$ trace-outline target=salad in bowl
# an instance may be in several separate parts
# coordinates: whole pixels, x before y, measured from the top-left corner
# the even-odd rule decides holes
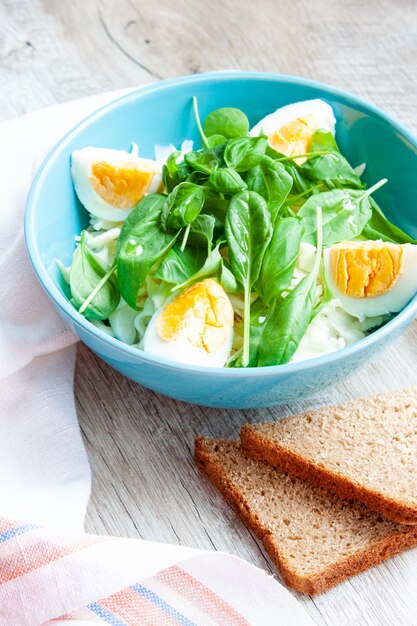
[[[338,147],[333,108],[322,99],[304,100],[278,108],[251,127],[245,112],[229,106],[213,110],[201,121],[196,97],[191,102],[202,146],[185,139],[181,145],[155,146],[155,159],[142,158],[136,143],[129,151],[87,146],[71,152],[71,174],[76,194],[90,216],[89,226],[77,235],[77,244],[70,267],[57,260],[72,305],[90,322],[113,337],[148,354],[196,366],[239,368],[269,366],[300,361],[338,350],[362,338],[388,321],[391,315],[403,309],[417,291],[417,246],[415,240],[389,221],[372,196],[388,180],[374,180],[368,189],[361,178],[367,163],[349,163]]]

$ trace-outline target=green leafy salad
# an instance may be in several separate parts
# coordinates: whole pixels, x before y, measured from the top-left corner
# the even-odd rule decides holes
[[[180,147],[155,145],[155,159],[140,158],[136,144],[128,151],[88,146],[71,154],[71,173],[78,198],[90,215],[90,226],[79,235],[70,268],[58,261],[68,296],[79,313],[104,332],[146,353],[178,362],[211,367],[250,367],[278,365],[334,351],[362,338],[406,305],[417,290],[417,246],[412,238],[388,221],[371,195],[388,180],[373,181],[368,189],[361,178],[365,164],[352,164],[340,153],[335,136],[335,120],[332,108],[323,100],[311,100],[283,106],[258,122],[251,130],[246,113],[230,106],[214,110],[201,122],[195,97],[189,105],[201,138],[201,148],[186,139]]]

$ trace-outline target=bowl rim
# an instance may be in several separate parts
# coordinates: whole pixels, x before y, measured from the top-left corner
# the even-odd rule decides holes
[[[84,318],[71,304],[58,288],[47,271],[38,248],[34,225],[34,220],[38,196],[49,168],[53,166],[54,158],[65,146],[68,142],[93,121],[124,104],[134,101],[143,94],[155,92],[180,85],[198,82],[225,81],[246,79],[252,81],[263,80],[279,83],[290,83],[324,90],[330,94],[351,101],[353,105],[358,105],[385,121],[407,140],[417,154],[417,139],[400,123],[376,106],[364,99],[346,91],[321,82],[298,76],[265,72],[230,70],[223,70],[198,74],[182,76],[141,86],[128,92],[101,106],[81,120],[59,139],[47,153],[32,182],[26,202],[24,221],[24,234],[28,255],[35,273],[42,287],[58,308],[78,326],[95,338],[108,344],[119,352],[126,353],[140,361],[177,371],[199,373],[211,376],[236,377],[278,377],[323,366],[331,366],[334,362],[348,358],[370,348],[410,322],[417,315],[417,295],[394,317],[378,329],[365,337],[343,348],[312,358],[280,365],[242,368],[211,367],[182,363],[149,354],[109,335]]]

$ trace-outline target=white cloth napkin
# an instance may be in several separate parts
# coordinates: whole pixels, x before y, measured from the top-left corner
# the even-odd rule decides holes
[[[313,623],[300,604],[279,584],[260,570],[232,556],[136,540],[102,538],[82,534],[85,512],[90,492],[90,472],[76,417],[73,394],[73,378],[76,336],[63,323],[37,281],[26,254],[23,235],[24,204],[35,166],[50,147],[81,118],[119,94],[111,93],[65,104],[15,119],[0,126],[0,292],[1,296],[0,317],[0,626],[30,626],[60,619],[54,622],[129,624],[202,624],[307,625]]]

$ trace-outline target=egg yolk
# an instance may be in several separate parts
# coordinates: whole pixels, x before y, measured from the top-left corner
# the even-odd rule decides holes
[[[268,138],[271,146],[279,152],[288,156],[293,156],[299,154],[304,154],[308,152],[310,148],[312,136],[319,127],[319,123],[313,115],[307,115],[303,118],[297,118],[284,125],[279,129],[270,134]],[[295,161],[301,165],[306,159],[303,157]]]
[[[404,249],[402,245],[372,242],[364,244],[351,242],[346,242],[333,247],[330,252],[330,265],[333,278],[337,287],[342,294],[355,298],[372,297],[380,296],[391,289],[397,281],[404,269]]]
[[[189,343],[210,353],[215,351],[222,347],[230,334],[233,323],[233,310],[227,295],[219,283],[212,279],[206,279],[190,286],[168,303],[158,318],[156,327],[158,335],[164,340],[169,342],[174,341],[182,335]]]
[[[118,167],[102,161],[92,164],[89,180],[94,190],[105,202],[114,207],[124,209],[130,209],[136,205],[145,194],[149,187],[154,175],[153,171],[140,171],[136,168],[130,167]]]

